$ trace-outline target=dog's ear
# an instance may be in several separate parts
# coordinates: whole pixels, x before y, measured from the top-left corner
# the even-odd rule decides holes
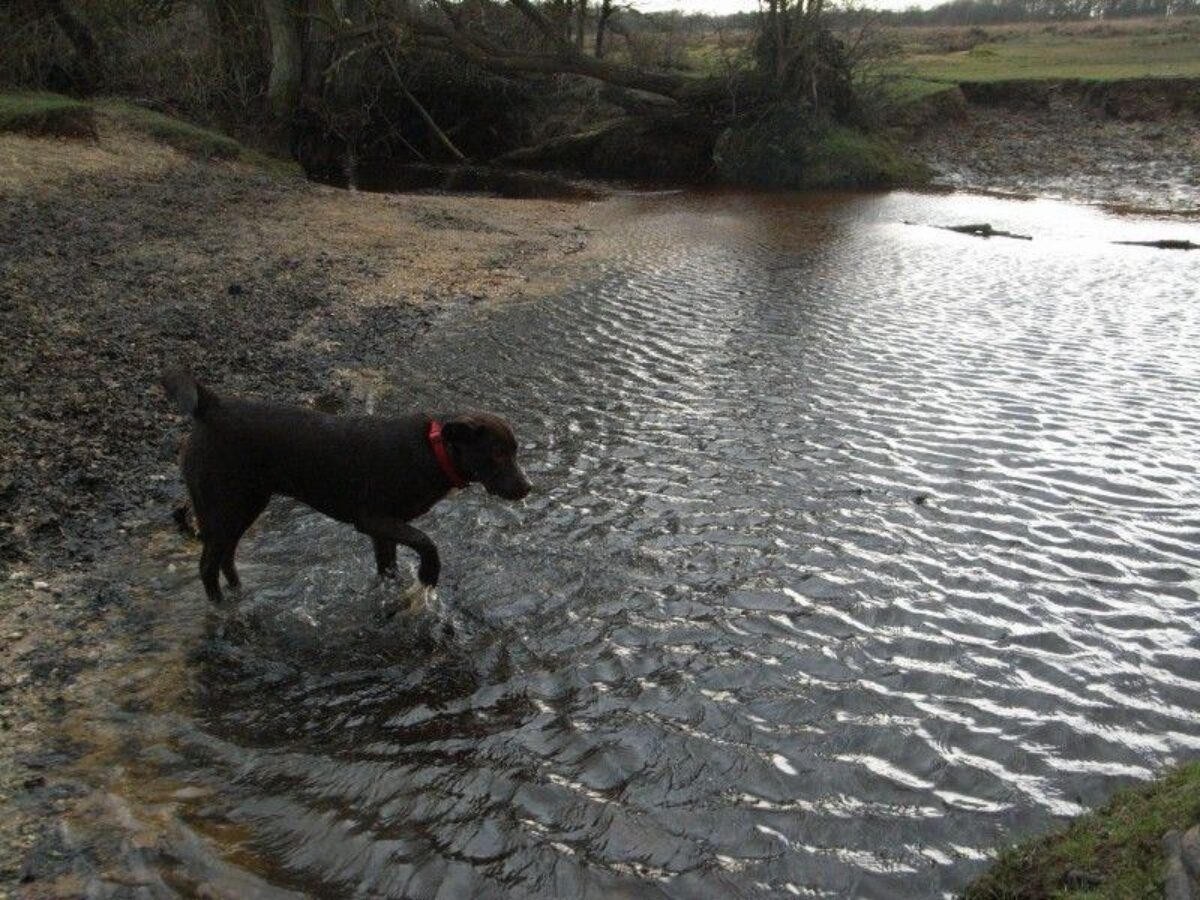
[[[182,415],[190,416],[196,414],[200,405],[199,385],[189,368],[185,366],[176,366],[163,372],[160,381],[167,395],[173,402]]]
[[[442,433],[448,441],[455,443],[467,443],[479,439],[486,429],[483,423],[468,415],[463,415],[448,421],[442,426]]]

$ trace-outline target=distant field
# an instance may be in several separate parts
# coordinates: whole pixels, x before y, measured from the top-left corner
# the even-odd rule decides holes
[[[896,51],[895,70],[916,78],[937,82],[990,81],[1012,79],[1073,79],[1106,80],[1148,77],[1200,76],[1200,18],[996,26],[985,28],[918,27],[890,29],[886,36]]]
[[[928,82],[992,81],[1014,79],[1073,79],[1106,80],[1149,77],[1200,77],[1200,17],[1185,17],[983,26],[921,26],[881,28],[874,39],[886,49],[885,69],[907,77],[902,92],[918,94],[938,89]],[[673,55],[674,67],[700,75],[716,74],[749,65],[750,33],[735,31],[722,33],[691,34],[679,42]]]

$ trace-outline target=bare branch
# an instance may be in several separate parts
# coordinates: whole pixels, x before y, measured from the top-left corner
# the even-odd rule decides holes
[[[680,76],[643,70],[590,57],[559,35],[554,25],[528,0],[510,0],[511,4],[528,19],[553,48],[553,52],[544,54],[531,53],[525,54],[501,49],[468,32],[448,0],[435,0],[436,4],[446,17],[447,25],[443,27],[429,21],[416,19],[411,24],[416,32],[450,41],[455,49],[483,68],[502,74],[574,74],[592,78],[619,87],[643,91],[678,100],[688,86],[688,80]]]
[[[460,162],[465,162],[467,158],[454,144],[419,101],[409,90],[403,80],[398,67],[389,49],[385,46],[383,50],[386,59],[401,92],[417,112],[421,118],[447,150]]]

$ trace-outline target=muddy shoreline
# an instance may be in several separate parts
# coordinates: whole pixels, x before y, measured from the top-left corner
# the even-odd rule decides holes
[[[1200,114],[1195,107],[1196,79],[1145,79],[1114,83],[1026,81],[966,84],[921,100],[908,112],[906,145],[931,170],[933,186],[1023,196],[1040,196],[1131,210],[1180,215],[1200,214]]]

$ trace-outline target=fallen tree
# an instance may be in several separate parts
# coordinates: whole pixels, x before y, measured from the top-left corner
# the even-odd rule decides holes
[[[843,124],[855,118],[853,74],[844,48],[824,24],[824,0],[764,0],[758,36],[742,64],[705,76],[630,64],[604,48],[604,33],[614,33],[612,4],[601,3],[593,52],[589,53],[580,31],[588,13],[588,0],[577,0],[571,15],[562,14],[558,3],[537,4],[531,0],[433,0],[428,4],[363,3],[351,12],[346,1],[337,15],[318,17],[322,26],[313,54],[330,60],[323,68],[307,67],[309,108],[297,110],[297,120],[311,121],[311,100],[328,92],[322,80],[339,75],[343,60],[383,57],[389,64],[373,77],[387,81],[419,111],[425,129],[439,138],[430,158],[571,169],[601,176],[702,178],[721,167],[713,151],[722,134],[778,122],[783,116]],[[593,115],[576,115],[579,127],[531,128],[473,154],[455,136],[473,132],[467,117],[446,118],[447,110],[422,110],[406,74],[415,60],[438,60],[448,68],[465,66],[504,81],[538,85],[544,120],[571,119],[564,111],[583,96]],[[774,140],[813,136],[818,130],[780,129]],[[272,83],[290,83],[290,78],[272,72]],[[756,166],[725,166],[727,174]],[[549,97],[558,97],[562,106],[555,110]]]
[[[310,172],[335,177],[365,161],[517,164],[575,168],[591,174],[694,179],[716,173],[741,181],[809,187],[809,182],[860,183],[883,175],[822,176],[845,142],[845,129],[859,125],[851,55],[827,25],[824,0],[762,0],[752,41],[733,44],[721,63],[702,73],[679,71],[681,36],[669,33],[671,18],[644,16],[606,0],[106,0],[101,26],[99,9],[77,0],[55,0],[43,15],[36,0],[20,0],[35,18],[57,21],[75,48],[74,55],[100,72],[101,90],[129,90],[126,81],[138,68],[111,56],[132,43],[145,50],[147,27],[159,28],[163,36],[155,62],[165,67],[157,79],[166,92],[191,91],[182,108],[230,126],[244,137],[250,127],[289,147]],[[205,31],[180,54],[176,35],[182,20]],[[814,161],[803,173],[777,163],[780,158]],[[870,172],[884,172],[873,151],[859,154]],[[186,63],[182,79],[168,69]]]
[[[1141,241],[1114,241],[1113,243],[1120,245],[1149,247],[1157,249],[1184,250],[1200,249],[1200,244],[1188,240],[1172,239],[1161,239],[1163,240]]]
[[[961,225],[933,225],[932,227],[961,234],[985,238],[1000,237],[1026,241],[1033,241],[1032,236],[994,228],[990,223],[973,223]],[[915,225],[919,223],[906,220],[904,224]]]

